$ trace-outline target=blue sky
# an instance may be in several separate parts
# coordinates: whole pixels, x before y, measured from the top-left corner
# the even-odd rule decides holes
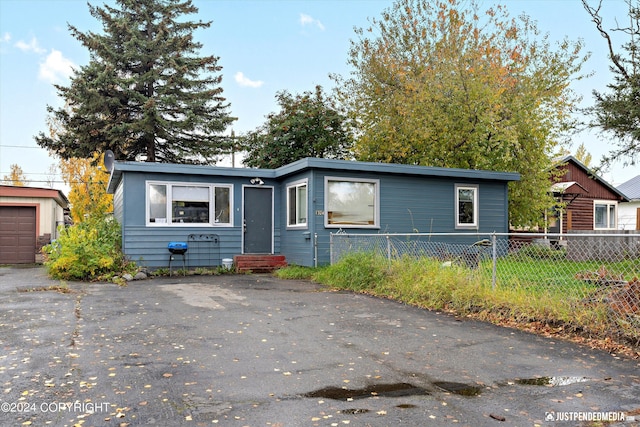
[[[311,90],[319,83],[328,93],[333,86],[328,73],[348,74],[347,60],[350,39],[354,38],[354,27],[365,27],[369,18],[380,17],[382,11],[392,5],[392,0],[278,0],[194,0],[193,4],[199,8],[199,14],[190,18],[213,22],[210,28],[197,31],[195,37],[204,44],[200,54],[219,56],[222,69],[224,95],[231,104],[230,113],[239,119],[233,127],[237,134],[254,129],[264,121],[267,114],[276,110],[275,93],[282,90],[297,93]],[[58,161],[36,145],[33,137],[41,131],[46,131],[46,105],[58,107],[63,103],[57,96],[53,83],[67,84],[71,67],[85,65],[89,58],[88,52],[68,33],[67,22],[84,31],[101,31],[101,24],[90,15],[85,0],[0,0],[0,178],[9,173],[11,164],[18,164],[26,174],[32,186],[43,186],[50,166]],[[553,40],[582,38],[592,55],[583,72],[593,72],[592,76],[576,84],[573,88],[584,96],[584,106],[592,103],[592,89],[603,90],[611,79],[605,41],[597,32],[579,0],[503,0],[513,17],[525,13],[538,22],[539,29]],[[585,143],[595,162],[609,149],[606,137],[592,131],[584,132],[574,139],[574,150],[581,141]],[[624,23],[626,7],[622,0],[604,0],[605,28],[614,27],[616,18]],[[640,173],[639,166],[623,168],[620,163],[602,176],[612,184],[619,184]],[[89,1],[94,5],[103,5],[104,1]],[[55,187],[66,190],[60,182]]]

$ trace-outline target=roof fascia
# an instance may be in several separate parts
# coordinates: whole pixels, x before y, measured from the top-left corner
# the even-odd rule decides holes
[[[271,179],[283,178],[287,176],[307,170],[316,169],[334,170],[348,172],[362,172],[417,176],[503,181],[520,181],[520,174],[513,172],[499,172],[491,171],[395,164],[316,158],[304,158],[276,169],[239,168],[181,164],[134,162],[115,162],[108,184],[108,192],[113,193],[122,178],[123,172],[156,173],[194,174],[209,176],[256,177]]]
[[[114,162],[114,167],[111,174],[107,188],[108,193],[113,193],[122,178],[122,174],[126,172],[147,173],[189,174],[194,175],[212,176],[243,177],[250,178],[257,177],[265,179],[270,179],[275,178],[275,170],[271,169],[240,168],[226,167],[220,167],[204,165],[180,164],[141,162]]]
[[[57,204],[64,208],[68,207],[69,201],[61,190],[50,188],[34,187],[22,186],[0,185],[0,196],[13,197],[47,198],[55,200]]]
[[[421,176],[476,179],[488,180],[511,181],[520,181],[520,174],[513,172],[501,172],[477,170],[420,166],[369,162],[361,162],[345,160],[326,159],[314,158],[305,158],[276,169],[276,177],[282,177],[308,169],[322,169],[346,171],[382,173]]]
[[[572,162],[586,173],[591,177],[604,186],[612,192],[620,197],[622,202],[628,202],[629,198],[623,193],[598,175],[593,172],[593,171],[572,155],[564,156],[560,161],[561,162],[558,166],[568,162]]]

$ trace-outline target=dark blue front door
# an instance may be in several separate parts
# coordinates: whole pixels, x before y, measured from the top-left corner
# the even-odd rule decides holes
[[[265,187],[244,187],[244,211],[243,215],[244,221],[244,236],[243,253],[261,253],[271,254],[273,249],[273,189]]]

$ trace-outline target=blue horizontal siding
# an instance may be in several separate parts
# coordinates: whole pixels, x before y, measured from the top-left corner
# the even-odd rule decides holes
[[[124,251],[131,261],[135,262],[139,265],[154,269],[162,267],[167,267],[170,254],[167,248],[169,242],[176,241],[186,242],[190,245],[186,255],[190,267],[208,267],[221,265],[221,258],[231,258],[239,253],[242,228],[233,228],[217,229],[213,232],[204,231],[200,228],[177,228],[125,226],[123,230],[124,240]],[[211,250],[203,243],[189,241],[189,234],[216,234],[218,238],[218,244],[209,263],[205,258],[206,253]]]
[[[506,232],[508,227],[507,200],[507,182],[518,179],[517,174],[410,166],[331,161],[324,159],[305,159],[276,170],[236,169],[181,165],[118,163],[108,188],[114,193],[114,215],[123,225],[123,248],[130,259],[151,268],[167,267],[169,257],[167,245],[170,241],[187,241],[189,234],[207,233],[219,235],[219,246],[213,256],[199,246],[187,252],[187,258],[192,255],[190,261],[204,264],[210,258],[213,265],[219,265],[221,258],[230,258],[242,252],[242,187],[250,182],[248,178],[261,177],[265,185],[274,187],[274,253],[285,255],[289,263],[302,265],[327,264],[330,260],[329,235],[338,228],[324,228],[324,176],[380,180],[380,218],[379,227],[362,229],[343,227],[349,233],[419,233],[460,231],[467,233],[471,230],[455,230],[455,184],[470,184],[479,186],[479,233]],[[155,181],[233,184],[233,227],[146,226],[146,183],[149,179]],[[286,185],[304,178],[308,178],[308,228],[287,228],[286,223]],[[313,258],[317,249],[318,259]]]
[[[343,227],[344,231],[355,234],[386,233],[410,233],[449,232],[458,231],[466,233],[475,231],[479,233],[506,232],[508,227],[507,200],[504,182],[480,181],[439,177],[412,177],[389,175],[338,173],[317,172],[314,177],[314,201],[311,213],[324,209],[324,184],[325,176],[334,176],[371,179],[378,179],[380,187],[380,225],[378,229],[368,229]],[[477,185],[479,194],[479,226],[477,230],[455,230],[455,184],[470,184]],[[330,263],[330,233],[335,233],[339,229],[324,229],[324,216],[317,216],[313,232],[317,233],[318,265]],[[461,243],[473,243],[473,237],[457,239]]]

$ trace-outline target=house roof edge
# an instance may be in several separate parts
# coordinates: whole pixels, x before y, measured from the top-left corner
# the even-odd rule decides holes
[[[623,202],[630,202],[629,198],[622,192],[598,175],[592,170],[575,157],[571,155],[567,155],[559,159],[558,165],[562,165],[563,163],[572,162],[582,169],[590,176],[594,178],[595,180],[615,194],[619,196]]]
[[[107,187],[107,193],[115,192],[124,172],[159,173],[192,173],[204,175],[219,175],[221,171],[227,176],[268,178],[277,179],[306,170],[313,169],[338,170],[342,171],[367,172],[424,176],[445,177],[503,181],[520,181],[520,174],[515,172],[500,172],[494,171],[410,165],[330,159],[314,158],[308,157],[293,162],[276,169],[242,168],[209,166],[203,165],[133,162],[129,161],[115,162]]]
[[[276,177],[283,177],[307,169],[324,169],[361,172],[393,173],[398,174],[424,176],[433,176],[452,177],[509,181],[520,181],[520,174],[516,172],[502,172],[483,170],[438,167],[384,163],[372,162],[365,162],[346,160],[311,158],[304,158],[276,169]]]

